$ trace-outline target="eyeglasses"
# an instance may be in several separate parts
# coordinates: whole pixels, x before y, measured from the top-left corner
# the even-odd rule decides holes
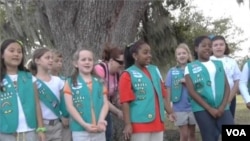
[[[117,62],[119,65],[123,65],[124,63],[124,61],[118,60],[114,58],[112,59]]]

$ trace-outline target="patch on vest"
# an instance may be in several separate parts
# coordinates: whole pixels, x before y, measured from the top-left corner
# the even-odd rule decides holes
[[[72,89],[81,89],[82,87],[82,83],[78,82],[76,86],[75,87],[72,83]]]
[[[143,76],[140,72],[133,70],[131,71],[133,76],[136,78],[142,78]]]
[[[200,66],[194,66],[196,67],[192,66],[193,67],[192,70],[193,73],[197,73],[202,71],[202,67]]]

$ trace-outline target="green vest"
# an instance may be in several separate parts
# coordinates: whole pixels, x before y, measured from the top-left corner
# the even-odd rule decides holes
[[[37,85],[39,94],[39,98],[44,105],[50,109],[53,113],[59,117],[60,117],[60,102],[59,100],[51,90],[42,80],[38,79],[37,80]]]
[[[180,100],[182,93],[182,83],[179,81],[184,78],[184,74],[182,69],[178,67],[174,67],[170,69],[171,77],[171,101],[174,102],[178,102]]]
[[[159,102],[160,115],[161,119],[163,122],[165,121],[164,104],[161,87],[161,79],[157,71],[157,67],[152,65],[148,65],[147,68],[151,76],[152,80],[148,78],[148,76],[140,69],[134,65],[125,70],[130,74],[132,87],[136,98],[135,99],[134,101],[130,102],[130,118],[133,123],[143,123],[152,122],[155,118],[155,92],[157,93],[157,97]]]
[[[93,106],[96,117],[96,121],[97,120],[99,119],[99,115],[103,106],[103,85],[100,81],[100,80],[95,77],[92,77],[92,92],[91,94],[87,86],[87,85],[84,81],[80,75],[78,75],[77,82],[77,86],[73,86],[72,79],[70,78],[67,80],[69,85],[71,89],[72,95],[73,104],[76,109],[79,113],[84,121],[87,123],[92,123],[91,114],[91,107]],[[72,131],[84,131],[85,129],[76,121],[71,117],[70,123],[70,127]]]
[[[221,61],[213,61],[215,60],[211,61],[214,63],[216,69],[215,80],[214,78],[215,86],[215,97],[214,97],[211,85],[211,82],[208,70],[207,69],[202,63],[198,61],[194,61],[194,62],[188,64],[188,67],[189,75],[191,79],[195,90],[211,107],[218,108],[222,103],[224,97],[225,87],[225,73],[223,67],[223,65]],[[204,110],[204,108],[194,100],[191,97],[191,104],[193,111],[193,112],[202,111]]]
[[[18,126],[18,116],[19,115],[18,106],[17,95],[18,93],[27,123],[30,128],[35,128],[37,127],[36,106],[34,89],[32,80],[32,76],[30,73],[23,71],[18,71],[17,86],[17,91],[11,79],[6,74],[2,82],[3,84],[3,91],[0,91],[0,106],[1,104],[0,111],[0,133],[15,133]]]
[[[69,111],[68,113],[66,105],[63,90],[60,94],[60,106],[59,104],[60,108],[59,106],[61,113],[61,115],[64,117],[68,118],[69,116]],[[65,81],[66,81],[66,77],[62,76],[60,76],[61,79]]]

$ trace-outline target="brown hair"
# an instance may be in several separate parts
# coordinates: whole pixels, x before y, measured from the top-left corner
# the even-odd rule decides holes
[[[37,49],[33,52],[32,59],[29,63],[30,64],[27,64],[28,67],[32,74],[35,75],[37,74],[37,66],[35,62],[35,59],[38,59],[42,57],[45,53],[50,51],[50,49],[46,48],[39,48]]]
[[[77,77],[79,73],[79,69],[75,67],[74,66],[74,70],[71,76],[72,81],[73,85],[73,86],[77,86]],[[94,55],[92,51],[84,48],[80,48],[82,49],[78,49],[73,55],[73,62],[75,62],[79,59],[79,55],[81,51],[88,51],[92,53],[93,54],[93,58],[94,60]],[[93,67],[91,74],[94,75],[95,75],[95,72]]]
[[[106,43],[102,54],[102,61],[109,61],[110,59],[114,59],[119,58],[120,55],[123,55],[123,49],[119,48],[120,47],[116,46]]]

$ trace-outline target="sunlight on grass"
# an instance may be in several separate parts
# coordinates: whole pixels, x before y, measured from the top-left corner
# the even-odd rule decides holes
[[[250,124],[249,118],[250,116],[249,109],[247,109],[243,99],[241,95],[237,95],[237,101],[235,117],[235,123],[238,124]],[[173,123],[169,121],[166,122],[166,127],[167,131],[168,133],[168,131],[172,133],[174,129],[175,130],[178,132],[178,128],[176,127],[175,127],[174,123]],[[201,139],[200,134],[198,129],[197,127],[196,133],[196,137],[197,141],[201,141]],[[171,140],[171,139],[167,141],[178,141],[178,139],[174,138],[176,139]]]

